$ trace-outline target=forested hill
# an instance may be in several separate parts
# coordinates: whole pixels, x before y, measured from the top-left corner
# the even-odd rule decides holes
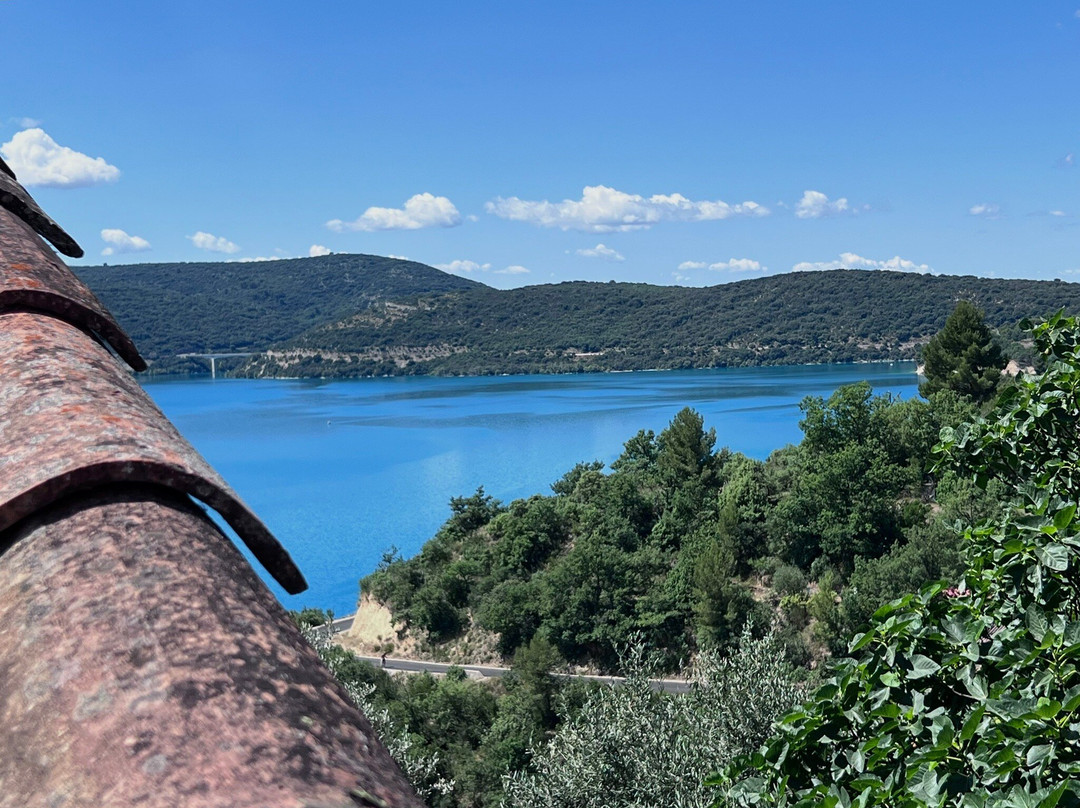
[[[173,358],[178,354],[199,352],[260,351],[318,325],[333,322],[364,309],[378,301],[481,287],[478,283],[411,261],[360,254],[334,254],[325,256],[260,262],[211,262],[82,267],[74,269],[127,330],[144,356],[157,367],[185,368]]]
[[[416,262],[366,255],[336,254],[322,257],[246,263],[219,262],[83,267],[76,271],[129,332],[155,370],[204,371],[204,363],[176,359],[182,353],[254,352],[260,355],[234,362],[246,376],[354,376],[396,374],[474,375],[503,373],[649,369],[914,358],[919,346],[940,328],[957,300],[970,299],[982,308],[990,326],[1012,328],[1020,318],[1066,308],[1080,311],[1080,284],[853,270],[785,274],[704,288],[664,287],[643,284],[573,282],[500,291]]]
[[[1080,309],[1080,284],[1052,281],[1004,280],[877,271],[837,270],[786,274],[703,288],[663,287],[640,284],[572,282],[502,291],[480,286],[449,294],[375,306],[339,322],[317,327],[280,347],[273,355],[253,358],[243,372],[253,375],[479,374],[704,367],[725,365],[784,364],[914,358],[920,345],[939,330],[958,299],[970,299],[985,312],[988,325],[1012,329],[1021,318],[1065,308]]]

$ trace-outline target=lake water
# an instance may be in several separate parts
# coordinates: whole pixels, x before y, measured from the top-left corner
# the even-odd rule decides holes
[[[473,493],[479,485],[503,502],[543,492],[578,461],[614,461],[626,440],[642,428],[660,432],[682,406],[693,406],[717,432],[717,447],[726,446],[757,458],[800,438],[798,402],[806,395],[829,396],[838,386],[865,379],[878,391],[914,396],[917,382],[912,362],[577,375],[458,378],[413,377],[354,380],[149,380],[143,385],[169,418],[267,524],[298,563],[311,588],[300,596],[289,596],[271,582],[271,588],[287,607],[320,606],[343,616],[355,610],[359,578],[374,569],[384,551],[394,544],[407,556],[415,553],[449,516],[448,499]]]

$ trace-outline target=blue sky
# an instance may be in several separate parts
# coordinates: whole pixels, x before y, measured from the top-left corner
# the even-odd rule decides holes
[[[801,269],[853,266],[1003,277],[1080,279],[1080,3],[959,2],[557,3],[174,2],[0,0],[4,89],[0,96],[0,151],[46,209],[82,243],[89,264],[300,257],[323,250],[405,256],[501,287],[576,279],[703,285]]]

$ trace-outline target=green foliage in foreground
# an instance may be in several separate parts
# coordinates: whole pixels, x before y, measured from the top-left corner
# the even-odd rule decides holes
[[[511,772],[505,783],[505,808],[547,808],[552,805],[579,808],[705,808],[713,798],[699,774],[757,746],[766,738],[776,718],[800,699],[805,692],[775,635],[755,639],[746,631],[727,658],[710,651],[699,657],[689,693],[673,695],[653,691],[648,679],[652,670],[643,647],[635,646],[624,661],[628,676],[624,685],[599,689],[573,715],[568,715],[548,743],[533,743],[529,768]]]
[[[579,709],[602,689],[597,683],[551,676],[551,668],[561,661],[550,647],[536,640],[516,653],[511,672],[499,681],[473,681],[460,668],[452,667],[441,678],[426,673],[392,676],[333,643],[333,631],[325,624],[313,625],[300,613],[292,613],[303,634],[358,707],[368,716],[382,742],[430,808],[494,808],[501,803],[503,780],[507,773],[528,770],[530,747],[539,748],[562,721],[573,719]]]
[[[937,582],[877,610],[868,630],[856,637],[830,680],[779,723],[775,737],[755,753],[738,761],[714,781],[736,805],[845,806],[1080,806],[1080,537],[1077,421],[1080,417],[1080,322],[1059,315],[1031,330],[1048,369],[1001,394],[995,412],[971,425],[942,432],[942,450],[972,470],[980,486],[997,480],[1012,492],[1012,505],[1001,519],[966,530],[964,554],[969,566],[956,587]]]
[[[436,808],[539,808],[557,804],[569,808],[614,808],[631,805],[650,808],[702,808],[712,799],[699,774],[761,744],[776,719],[806,694],[800,673],[789,663],[779,640],[771,634],[757,640],[745,631],[729,656],[705,652],[689,672],[692,683],[689,692],[672,694],[654,691],[648,679],[656,674],[656,661],[640,643],[626,650],[621,663],[627,680],[619,685],[600,685],[550,675],[559,657],[540,640],[518,651],[511,674],[499,682],[471,681],[460,668],[452,668],[444,678],[423,674],[392,677],[333,643],[331,629],[293,613],[303,633],[358,707],[368,716],[386,747],[429,806]]]
[[[374,698],[376,687],[364,674],[364,668],[371,668],[333,642],[333,630],[329,623],[312,623],[313,611],[304,610],[305,615],[294,613],[293,617],[305,638],[317,652],[322,661],[342,686],[347,695],[371,722],[376,733],[419,795],[428,803],[452,793],[454,783],[443,775],[439,753],[425,747],[400,721],[395,720],[388,710]]]

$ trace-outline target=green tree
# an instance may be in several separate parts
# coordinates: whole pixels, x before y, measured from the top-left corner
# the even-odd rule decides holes
[[[450,500],[450,505],[452,516],[444,528],[449,532],[460,533],[468,533],[486,524],[502,511],[500,502],[494,498],[485,494],[483,486],[479,486],[473,495],[466,497],[455,497]]]
[[[551,497],[534,496],[526,500],[518,500],[511,504],[510,509],[494,518],[488,525],[489,532],[496,540],[494,555],[497,572],[506,575],[525,576],[534,572],[541,567],[551,554],[562,547],[569,539],[569,527]]]
[[[442,774],[445,762],[439,751],[432,749],[418,737],[410,732],[405,721],[375,703],[374,696],[376,688],[369,680],[380,677],[392,688],[394,683],[385,673],[360,660],[353,653],[334,643],[334,631],[328,623],[316,624],[300,621],[295,612],[292,617],[297,621],[305,640],[315,649],[321,660],[340,683],[350,699],[371,722],[378,736],[418,793],[428,802],[444,800],[452,793],[454,783]]]
[[[927,343],[922,352],[926,381],[920,385],[920,391],[925,398],[942,389],[952,389],[977,401],[987,400],[994,394],[1001,380],[1001,371],[1008,361],[994,340],[989,328],[985,325],[982,313],[969,301],[961,300],[947,319],[941,331]]]
[[[826,401],[810,396],[800,404],[805,416],[800,425],[806,435],[802,445],[787,457],[796,472],[788,475],[785,491],[767,518],[772,550],[786,560],[807,570],[820,555],[829,564],[849,573],[857,556],[879,556],[888,550],[902,534],[898,500],[903,492],[921,481],[921,469],[912,466],[910,457],[896,447],[903,444],[893,428],[897,420],[886,415],[895,407],[902,406],[888,396],[873,396],[868,382],[841,387]]]
[[[671,695],[654,692],[648,679],[656,670],[641,647],[634,648],[625,660],[627,679],[623,686],[598,689],[574,715],[568,715],[548,744],[533,743],[533,769],[512,772],[506,782],[506,808],[626,808],[704,808],[711,800],[697,773],[754,747],[766,736],[775,718],[801,696],[801,689],[779,643],[771,636],[755,640],[747,632],[727,659],[711,652],[701,655],[690,693]]]
[[[598,460],[587,463],[578,463],[560,479],[550,486],[556,495],[567,496],[573,494],[580,480],[590,474],[601,473],[604,464]]]
[[[960,561],[959,537],[954,529],[938,520],[928,525],[923,525],[911,531],[907,541],[893,547],[889,553],[877,559],[857,558],[837,614],[838,644],[833,650],[842,654],[845,650],[848,639],[867,625],[875,611],[887,603],[909,593],[916,592],[927,582],[954,576],[963,570]]]
[[[698,643],[703,647],[725,647],[739,634],[754,608],[755,603],[749,591],[737,580],[733,579],[736,563],[733,539],[729,532],[721,532],[710,539],[695,560],[693,576],[693,609],[696,620]]]
[[[507,655],[531,639],[541,624],[540,605],[540,587],[535,577],[527,581],[513,579],[500,582],[479,602],[475,614],[475,620],[482,628],[498,633],[498,647],[501,654]]]
[[[591,660],[610,670],[617,662],[617,646],[627,641],[635,626],[634,606],[644,587],[632,555],[597,536],[587,536],[575,542],[572,549],[541,577],[543,632],[565,658],[572,661]]]
[[[678,412],[666,429],[662,431],[657,440],[658,450],[656,464],[660,474],[666,484],[674,489],[691,481],[699,481],[707,487],[715,482],[716,462],[713,452],[716,436],[714,428],[705,432],[703,417],[691,408],[687,407]]]
[[[623,453],[611,464],[614,471],[623,472],[638,472],[650,474],[654,472],[658,450],[654,433],[650,430],[640,430],[635,436],[625,442]]]
[[[966,571],[954,587],[941,580],[878,609],[865,633],[856,636],[832,676],[810,699],[779,722],[774,739],[714,780],[737,805],[860,806],[1005,808],[1009,806],[1080,806],[1080,533],[1078,504],[1076,427],[1080,397],[1080,322],[1059,315],[1031,330],[1049,366],[1039,378],[1022,380],[999,396],[997,409],[984,420],[942,432],[942,449],[972,471],[982,486],[994,479],[1011,488],[1011,505],[1003,517],[965,531]]]
[[[723,484],[717,503],[720,521],[725,524],[734,539],[736,554],[736,571],[741,574],[749,573],[751,562],[755,559],[767,555],[767,534],[765,522],[766,516],[772,505],[772,495],[764,463],[736,453],[724,467]]]
[[[437,584],[428,583],[422,586],[416,591],[411,604],[408,616],[409,623],[425,630],[436,640],[444,640],[458,633],[462,627],[462,615],[449,601],[446,590]]]

